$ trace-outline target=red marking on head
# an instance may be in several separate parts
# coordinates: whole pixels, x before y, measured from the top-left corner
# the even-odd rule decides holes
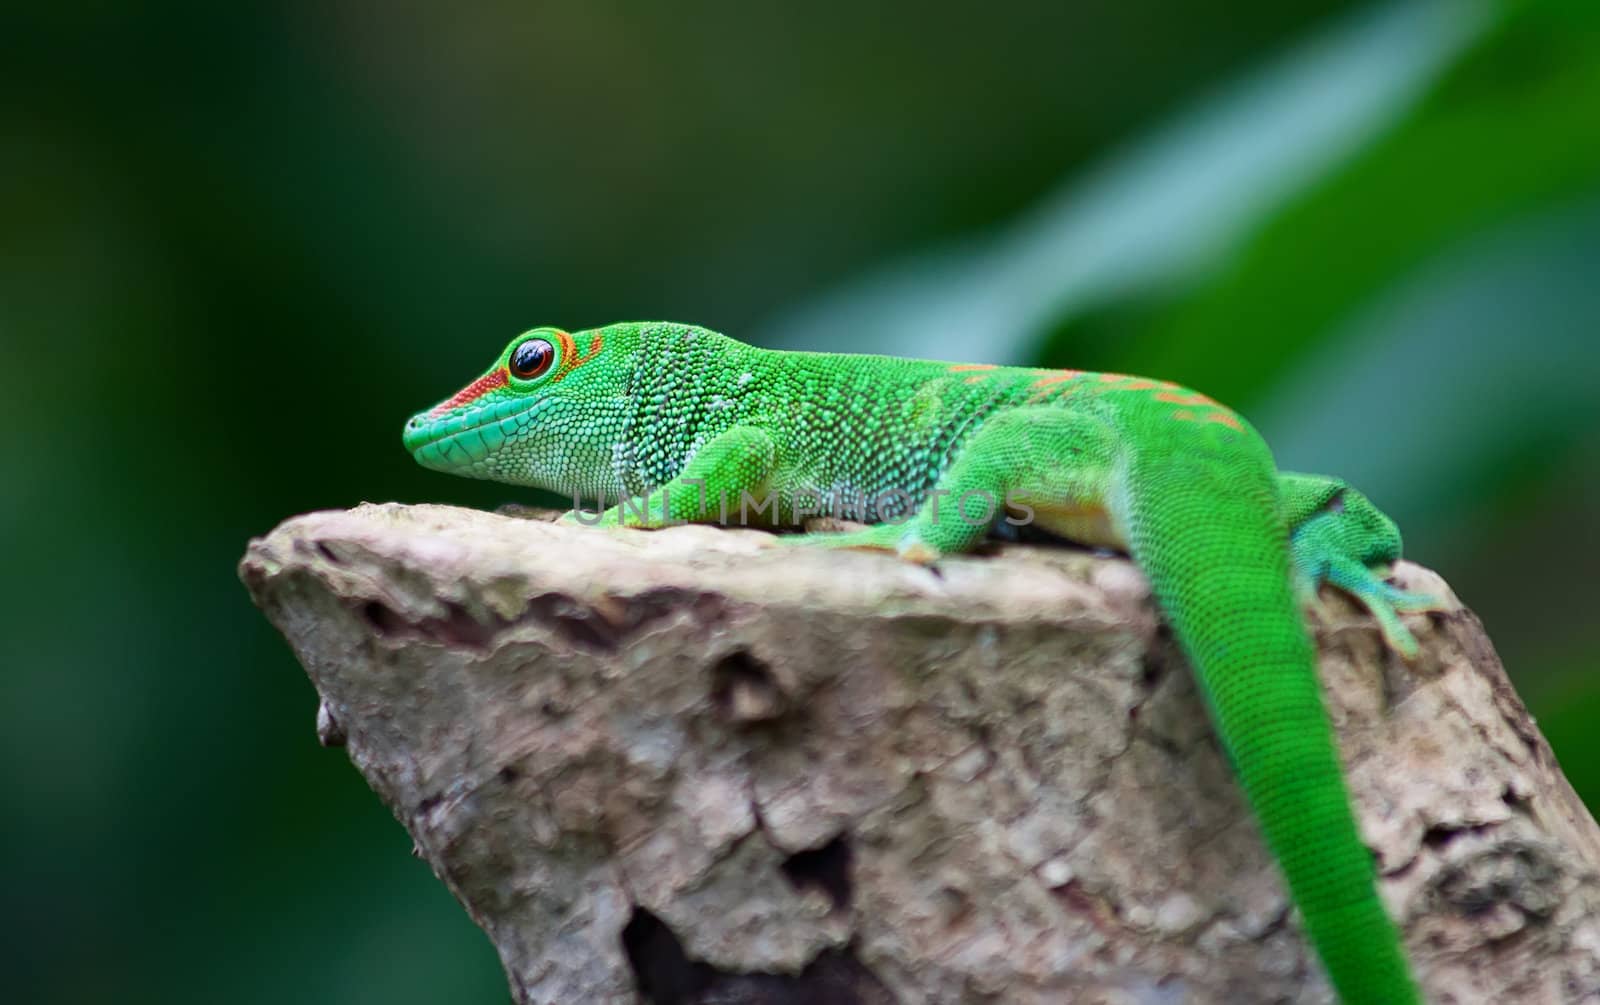
[[[948,367],[949,372],[961,372],[981,370],[991,370],[997,367],[993,364],[969,363],[963,364],[953,364]]]
[[[558,341],[561,360],[560,366],[557,372],[558,375],[571,368],[571,361],[576,357],[577,353],[575,341],[569,333],[563,330],[558,330],[553,333]]]
[[[502,367],[479,378],[462,389],[449,399],[434,407],[429,414],[433,417],[438,417],[474,401],[490,391],[507,385],[509,381],[508,371]]]
[[[557,330],[555,335],[560,344],[561,361],[558,370],[550,379],[551,384],[561,380],[574,369],[596,357],[603,347],[603,336],[599,330],[594,331],[588,350],[582,356],[578,355],[575,341],[569,333]]]

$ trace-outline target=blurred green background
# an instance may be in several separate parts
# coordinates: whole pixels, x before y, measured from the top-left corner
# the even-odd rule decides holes
[[[642,316],[695,321],[759,342],[1146,372],[1203,388],[1255,418],[1286,466],[1347,475],[1402,523],[1412,557],[1441,571],[1481,616],[1579,791],[1600,807],[1600,644],[1593,629],[1600,533],[1600,4],[1583,2],[1340,4],[1242,0],[1226,8],[1157,0],[994,6],[813,4],[791,12],[731,1],[649,5],[100,2],[12,5],[0,18],[0,397],[6,408],[0,526],[9,567],[1,642],[5,757],[16,802],[1,833],[9,1000],[32,1002],[496,1002],[507,996],[494,955],[341,755],[315,745],[313,690],[234,577],[246,540],[294,512],[392,499],[492,506],[525,495],[421,471],[399,446],[401,421],[478,373],[512,333],[538,323],[582,326]]]

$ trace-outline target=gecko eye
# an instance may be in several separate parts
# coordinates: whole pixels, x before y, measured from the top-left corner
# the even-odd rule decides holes
[[[523,379],[533,379],[543,374],[550,366],[555,354],[554,348],[549,342],[542,339],[529,339],[516,347],[510,358],[510,370],[516,377]]]

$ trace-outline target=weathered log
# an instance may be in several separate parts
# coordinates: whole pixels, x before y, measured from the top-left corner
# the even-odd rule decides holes
[[[518,1003],[1320,1002],[1332,999],[1208,723],[1182,656],[1165,634],[1136,565],[1066,547],[1007,544],[924,569],[883,555],[783,549],[761,532],[688,526],[657,532],[595,530],[440,506],[372,505],[294,518],[251,544],[239,570],[253,597],[288,640],[321,696],[319,734],[341,744],[425,858],[496,945]],[[1315,618],[1322,679],[1366,837],[1420,977],[1434,1002],[1570,1002],[1600,995],[1600,834],[1517,697],[1477,619],[1464,608],[1410,620],[1424,647],[1411,666],[1389,654],[1365,613],[1333,596]],[[1403,562],[1395,572],[1404,587],[1449,594],[1434,574]]]

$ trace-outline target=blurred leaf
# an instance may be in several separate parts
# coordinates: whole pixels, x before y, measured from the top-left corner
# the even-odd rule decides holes
[[[1561,205],[1600,189],[1600,22],[1600,4],[1578,12],[1555,1],[1519,5],[1454,68],[1412,114],[1353,161],[1286,205],[1212,276],[1175,301],[1119,348],[1122,358],[1238,405],[1247,405],[1296,358],[1320,343],[1344,337],[1335,327],[1395,283],[1455,245],[1533,211]],[[1482,331],[1515,341],[1510,327]]]
[[[1252,415],[1285,468],[1333,470],[1378,498],[1416,541],[1434,547],[1449,539],[1447,527],[1480,508],[1487,495],[1516,492],[1530,480],[1548,477],[1558,459],[1579,446],[1600,421],[1600,290],[1595,266],[1600,260],[1600,195],[1559,206],[1481,233],[1390,282],[1381,296],[1356,308],[1317,343],[1301,349],[1292,366],[1274,378]]]
[[[1488,23],[1486,5],[1458,0],[1391,4],[1351,16],[1070,184],[1000,233],[903,262],[775,322],[759,341],[790,348],[869,351],[990,362],[1022,361],[1048,327],[1107,305],[1141,299],[1193,280],[1291,199],[1341,165],[1402,116]]]

